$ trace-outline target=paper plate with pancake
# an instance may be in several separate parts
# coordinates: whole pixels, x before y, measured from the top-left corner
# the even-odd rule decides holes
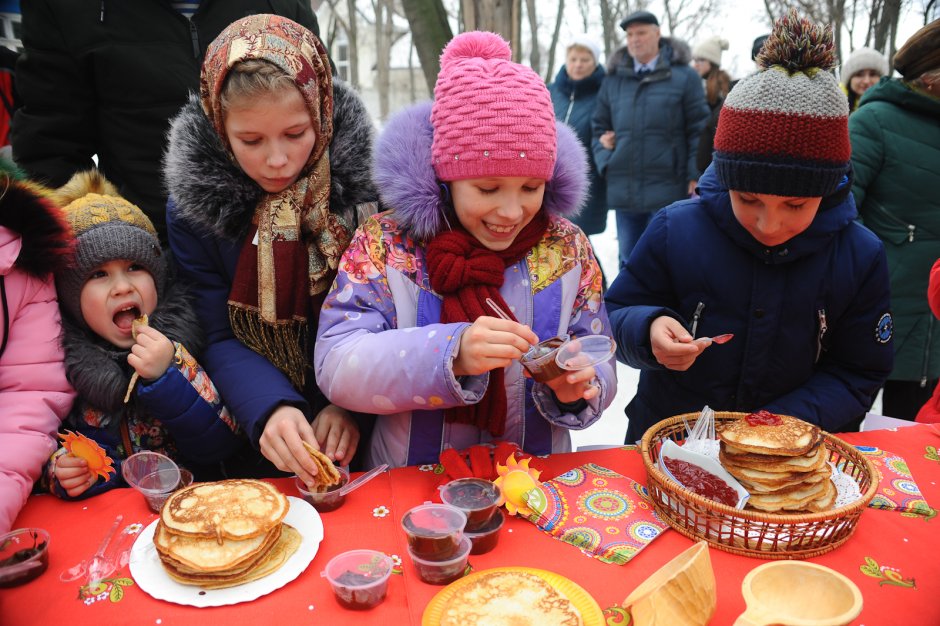
[[[228,519],[224,525],[225,536],[223,544],[191,519],[175,516],[176,527],[170,533],[163,524],[167,511],[143,530],[133,546],[129,563],[131,575],[142,590],[154,598],[178,604],[200,607],[222,606],[254,600],[279,588],[298,577],[312,561],[324,536],[323,524],[318,512],[308,503],[299,498],[283,495],[286,514],[279,510],[277,501],[263,512],[272,524],[271,530],[251,537],[244,537],[248,524]],[[181,529],[191,534],[183,535],[177,534]],[[229,533],[239,538],[230,540]]]
[[[450,584],[434,596],[422,616],[422,626],[473,626],[477,624],[511,624],[515,626],[539,626],[549,624],[553,626],[606,626],[603,611],[590,594],[574,582],[558,574],[540,569],[524,567],[501,567],[475,572]]]

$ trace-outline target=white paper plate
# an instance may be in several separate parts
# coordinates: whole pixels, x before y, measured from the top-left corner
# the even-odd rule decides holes
[[[143,591],[154,598],[178,604],[200,607],[224,606],[253,600],[280,588],[296,578],[306,569],[313,559],[324,536],[324,528],[319,514],[310,504],[299,498],[288,496],[290,508],[283,521],[296,529],[302,536],[301,545],[282,567],[265,577],[245,584],[228,588],[210,590],[178,583],[169,577],[162,565],[153,543],[157,519],[143,530],[132,548],[129,565],[132,577]]]

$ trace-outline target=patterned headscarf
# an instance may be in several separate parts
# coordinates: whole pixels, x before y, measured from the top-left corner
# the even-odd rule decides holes
[[[329,209],[330,184],[329,149],[333,131],[333,92],[329,60],[325,48],[313,33],[287,18],[267,14],[247,17],[230,24],[209,46],[202,69],[200,88],[202,108],[235,162],[225,131],[221,95],[229,71],[239,62],[257,59],[273,64],[291,78],[308,106],[317,140],[297,181],[281,192],[263,194],[253,217],[257,235],[250,229],[242,248],[229,298],[229,316],[236,337],[284,371],[298,389],[303,389],[309,354],[307,349],[308,315],[314,315],[333,280],[340,257],[351,239],[351,227]]]

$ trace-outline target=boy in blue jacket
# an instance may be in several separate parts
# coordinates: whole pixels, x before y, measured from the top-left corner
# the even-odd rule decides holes
[[[642,369],[637,393],[626,409],[629,420],[626,441],[635,442],[657,421],[707,405],[716,410],[747,411],[762,409],[795,416],[834,432],[856,428],[892,367],[892,324],[884,245],[858,222],[852,194],[847,104],[830,69],[835,62],[831,29],[814,25],[792,12],[778,21],[758,60],[763,70],[740,81],[727,98],[718,122],[713,163],[699,181],[699,198],[676,203],[658,213],[605,297],[621,362]],[[733,333],[732,341],[718,346],[708,337]]]
[[[100,480],[84,459],[68,454],[61,448],[53,455],[47,473],[53,492],[64,498],[88,497],[125,484],[121,477],[121,461],[137,451],[150,450],[165,454],[192,471],[197,480],[221,477],[212,469],[245,444],[214,386],[189,351],[198,352],[203,342],[190,297],[177,285],[167,279],[167,259],[163,256],[154,226],[138,207],[128,202],[96,171],[78,174],[56,193],[74,234],[74,258],[69,268],[55,274],[63,319],[67,377],[78,393],[77,401],[62,427],[85,435],[96,441],[113,460],[116,472]],[[146,315],[149,325],[133,330],[134,321]]]

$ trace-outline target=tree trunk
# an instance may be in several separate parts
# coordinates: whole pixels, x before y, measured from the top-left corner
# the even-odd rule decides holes
[[[512,51],[512,60],[518,63],[521,59],[521,0],[460,0],[460,7],[463,20],[463,27],[465,31],[478,30],[491,31],[499,34],[510,43]]]
[[[346,0],[346,4],[348,15],[348,23],[346,28],[348,41],[348,76],[350,85],[357,90],[360,88],[358,65],[358,40],[357,17],[356,0]]]
[[[564,0],[558,0],[559,4],[555,27],[553,33],[548,55],[548,65],[545,76],[546,83],[550,83],[554,76],[554,61],[556,54],[557,47],[559,42],[560,29],[563,19],[565,4]],[[595,61],[600,62],[596,58]]]
[[[541,65],[541,53],[538,38],[538,22],[535,4],[535,0],[526,0],[526,7],[528,20],[530,31],[530,44],[531,46],[529,58],[529,65],[536,73],[540,73]]]
[[[410,26],[412,37],[429,91],[432,95],[439,70],[439,57],[445,45],[453,36],[442,0],[401,0],[403,9]]]

